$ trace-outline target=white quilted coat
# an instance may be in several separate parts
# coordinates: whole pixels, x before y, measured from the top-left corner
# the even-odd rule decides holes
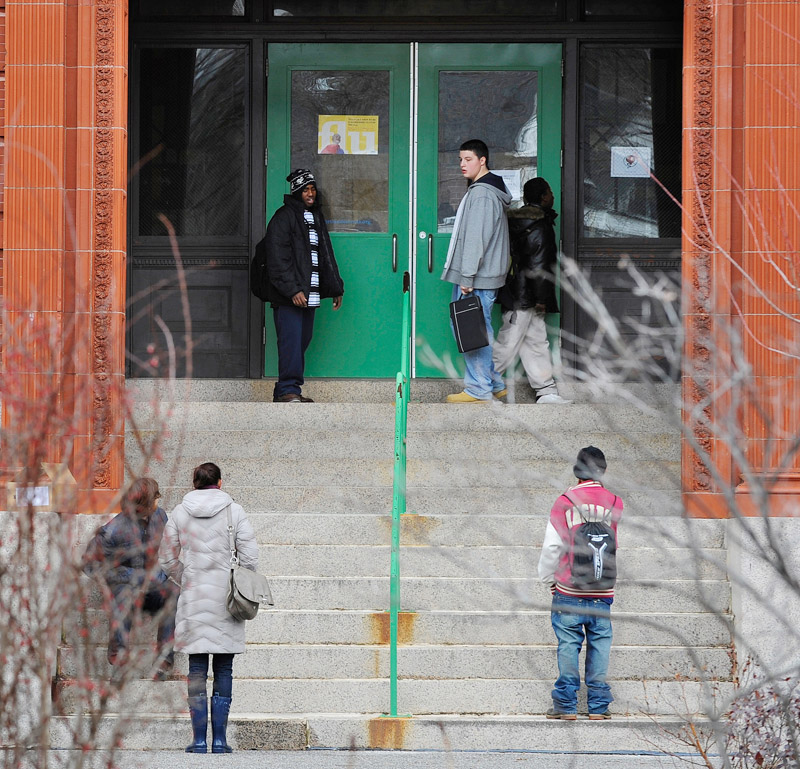
[[[202,653],[241,653],[245,651],[245,622],[234,619],[228,612],[225,605],[230,574],[230,552],[227,527],[226,507],[230,504],[236,544],[240,565],[251,570],[257,569],[258,549],[253,530],[241,506],[235,503],[227,493],[218,489],[202,489],[189,492],[171,514],[164,530],[159,556],[162,569],[182,587],[177,607],[175,649],[189,654]]]

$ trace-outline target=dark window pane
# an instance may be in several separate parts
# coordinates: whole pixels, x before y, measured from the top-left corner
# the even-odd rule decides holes
[[[320,199],[330,230],[334,232],[387,232],[389,227],[389,179],[390,73],[384,70],[340,71],[296,71],[292,72],[291,117],[291,168],[308,168],[314,171],[320,192]]]
[[[351,17],[425,17],[434,16],[495,17],[502,16],[548,18],[556,18],[558,13],[558,0],[539,0],[522,4],[517,0],[395,0],[387,4],[385,0],[273,0],[273,17],[328,17],[332,16]]]
[[[138,189],[139,236],[166,235],[160,215],[167,217],[179,236],[238,236],[245,232],[245,149],[246,115],[245,104],[246,54],[243,49],[201,48],[153,49],[141,50],[141,91],[139,107],[139,145],[141,164]]]
[[[682,18],[683,8],[683,0],[658,0],[658,2],[642,2],[642,0],[584,0],[584,16],[587,20],[624,18],[640,20],[678,20]]]
[[[138,17],[181,17],[188,18],[197,16],[241,17],[245,15],[245,0],[138,0]]]
[[[680,199],[681,189],[681,52],[675,49],[623,48],[587,46],[581,52],[581,73],[582,155],[584,178],[583,201],[584,237],[631,238],[663,238],[680,236],[680,209],[661,185],[675,198]]]

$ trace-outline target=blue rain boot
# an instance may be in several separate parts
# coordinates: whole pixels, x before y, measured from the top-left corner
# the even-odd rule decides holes
[[[227,743],[226,735],[231,698],[214,695],[211,699],[212,748],[211,752],[216,754],[225,753],[233,753],[232,749]]]
[[[186,747],[185,752],[190,753],[208,753],[207,740],[208,710],[208,702],[206,696],[190,696],[188,701],[192,724],[193,732],[193,741],[190,745]]]

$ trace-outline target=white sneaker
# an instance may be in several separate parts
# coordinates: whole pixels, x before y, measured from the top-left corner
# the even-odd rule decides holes
[[[563,398],[557,393],[550,393],[544,395],[537,398],[536,404],[558,404],[563,405],[572,403],[572,401]]]

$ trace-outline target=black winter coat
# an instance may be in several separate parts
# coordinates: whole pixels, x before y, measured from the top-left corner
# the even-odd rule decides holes
[[[266,262],[268,278],[267,299],[273,305],[292,305],[292,296],[302,291],[308,298],[311,288],[311,247],[308,234],[308,226],[304,220],[305,204],[291,195],[284,195],[284,205],[275,212],[268,225],[266,236],[258,245],[256,249],[266,249]],[[339,297],[344,294],[344,285],[339,273],[325,219],[317,203],[310,209],[314,216],[319,241],[318,250],[319,298]]]
[[[551,209],[544,209],[538,205],[526,206],[508,212],[511,259],[511,267],[505,285],[499,290],[497,300],[505,310],[531,309],[538,304],[544,305],[547,313],[559,313],[555,287],[555,276],[557,253],[554,224],[557,214]]]
[[[165,511],[159,507],[151,515],[147,523],[143,523],[134,514],[120,513],[99,529],[89,544],[82,559],[83,571],[89,575],[103,578],[113,592],[126,587],[142,587],[148,577],[150,583],[161,583],[167,580],[167,575],[158,565],[158,552],[167,518]]]

